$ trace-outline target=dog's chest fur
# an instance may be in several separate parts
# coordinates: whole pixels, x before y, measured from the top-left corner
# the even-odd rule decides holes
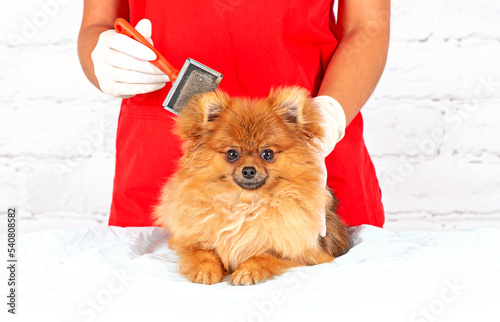
[[[212,214],[206,218],[212,222],[211,229],[207,233],[207,242],[205,247],[214,249],[220,258],[226,269],[230,272],[234,271],[240,264],[252,256],[266,252],[275,252],[285,257],[289,256],[293,257],[304,249],[297,247],[297,238],[307,241],[305,245],[314,247],[317,242],[317,235],[313,234],[316,228],[304,226],[304,222],[295,218],[305,218],[304,210],[288,198],[260,198],[258,194],[251,192],[244,191],[237,194],[226,194],[217,196],[213,200]],[[282,232],[286,230],[286,234]]]

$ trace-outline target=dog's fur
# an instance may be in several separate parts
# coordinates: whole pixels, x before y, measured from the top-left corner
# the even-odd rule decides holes
[[[295,87],[272,90],[268,98],[259,100],[232,98],[220,91],[195,96],[180,114],[177,123],[177,133],[184,141],[184,155],[180,162],[180,168],[164,188],[161,199],[155,211],[156,223],[166,228],[170,235],[169,246],[179,253],[179,271],[194,283],[217,284],[227,273],[232,273],[231,282],[236,285],[252,284],[274,277],[290,267],[326,263],[347,252],[350,242],[346,229],[335,213],[335,200],[330,191],[320,184],[320,161],[317,157],[318,142],[323,136],[319,113],[304,89]],[[326,211],[327,220],[327,234],[325,238],[319,237],[320,215]],[[266,149],[274,151],[274,157],[265,160],[261,153]],[[239,154],[238,160],[231,160],[235,149]],[[249,175],[248,168],[253,167],[253,173]]]

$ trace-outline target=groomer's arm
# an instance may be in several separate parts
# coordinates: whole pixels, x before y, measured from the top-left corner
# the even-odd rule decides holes
[[[150,48],[124,35],[117,33],[114,29],[114,21],[119,17],[128,19],[129,14],[128,0],[85,0],[81,30],[79,35],[78,48],[81,65],[88,79],[105,94],[118,98],[130,98],[137,94],[143,94],[158,90],[164,87],[169,80],[167,76],[150,62],[156,59],[156,54]],[[152,23],[147,19],[141,19],[135,26],[136,30],[152,43],[151,37],[152,33]]]
[[[346,116],[347,125],[351,122],[371,95],[383,72],[387,58],[390,24],[390,0],[358,0],[354,1],[344,0],[339,0],[337,23],[335,33],[339,43],[332,59],[328,66],[318,95],[325,95],[335,98],[343,108]]]
[[[99,88],[99,84],[94,73],[94,69],[93,62],[91,58],[91,54],[95,47],[101,33],[107,30],[115,28],[113,25],[116,18],[121,17],[128,19],[128,0],[84,0],[84,8],[82,22],[78,40],[78,54],[83,71],[92,84]]]

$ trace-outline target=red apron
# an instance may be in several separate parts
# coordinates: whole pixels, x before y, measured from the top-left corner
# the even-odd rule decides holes
[[[176,1],[152,0],[147,1],[129,0],[129,20],[133,26],[142,18],[151,19],[153,28],[152,37],[154,44],[173,66],[180,68],[187,58],[192,58],[222,73],[224,77],[219,88],[233,96],[266,97],[273,86],[299,85],[310,90],[313,96],[317,94],[326,67],[336,47],[337,42],[333,34],[334,20],[331,0],[314,1],[306,0],[252,0]],[[172,114],[163,109],[162,104],[170,88],[169,84],[162,90],[123,100],[118,125],[116,148],[116,166],[111,211],[109,224],[119,226],[153,226],[151,216],[152,208],[158,200],[161,188],[173,173],[181,153],[179,140],[170,132],[173,124]],[[326,159],[329,186],[333,189],[340,202],[338,213],[348,225],[372,224],[381,227],[385,221],[378,182],[373,165],[364,144],[362,115],[358,114],[346,130],[345,136]]]

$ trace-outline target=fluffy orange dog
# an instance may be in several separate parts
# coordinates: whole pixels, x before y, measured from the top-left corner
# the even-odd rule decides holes
[[[232,273],[231,283],[237,285],[255,284],[280,274],[289,267],[326,263],[347,252],[350,244],[349,235],[334,211],[335,200],[329,190],[320,184],[320,165],[314,151],[318,149],[317,140],[323,136],[319,113],[304,89],[295,87],[272,90],[268,98],[255,101],[230,97],[222,91],[198,95],[183,109],[177,122],[177,133],[185,141],[184,152],[179,169],[165,187],[160,202],[155,211],[157,225],[164,226],[171,235],[169,242],[170,247],[179,253],[179,271],[192,282],[210,284],[220,282],[224,275]],[[319,214],[327,212],[327,234],[324,239],[318,236],[321,223]]]

